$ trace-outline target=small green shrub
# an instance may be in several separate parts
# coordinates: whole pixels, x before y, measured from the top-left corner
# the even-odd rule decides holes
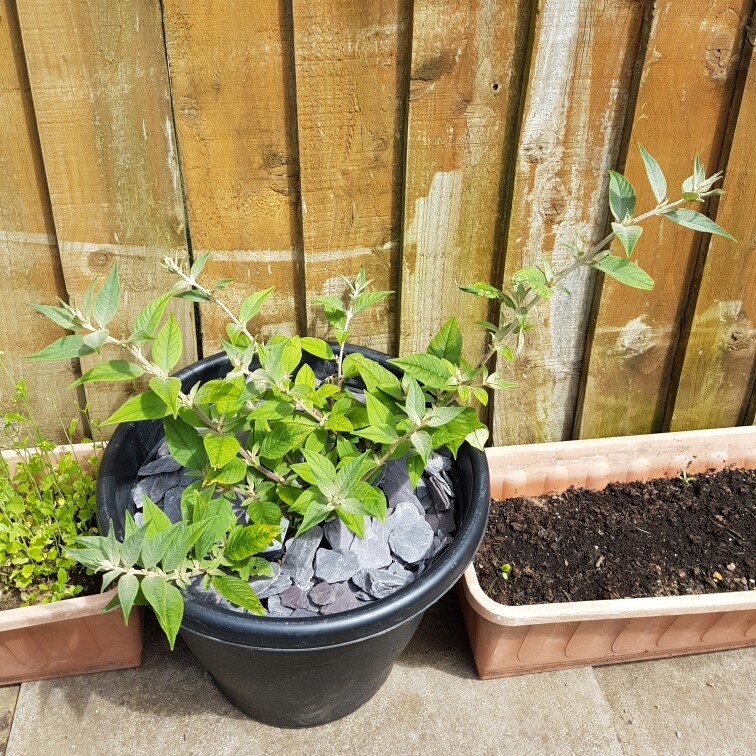
[[[78,595],[92,582],[87,573],[64,549],[74,546],[79,537],[98,533],[95,518],[95,484],[97,457],[90,459],[91,469],[85,470],[70,450],[60,456],[52,456],[55,443],[44,437],[28,406],[25,383],[20,380],[16,385],[14,400],[16,411],[5,414],[1,422],[3,445],[12,448],[20,458],[13,475],[5,458],[0,456],[0,594],[17,595],[23,605],[46,603]],[[74,420],[66,431],[70,440],[77,424]]]

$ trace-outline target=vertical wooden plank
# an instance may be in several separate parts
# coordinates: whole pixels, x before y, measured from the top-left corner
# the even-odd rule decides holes
[[[398,277],[403,136],[405,117],[405,90],[408,62],[408,13],[406,0],[346,0],[337,4],[326,0],[293,0],[293,12],[305,267],[308,305],[308,331],[323,336],[328,327],[319,307],[309,305],[314,295],[343,293],[343,283],[338,276],[354,274],[362,264],[377,287],[397,290]],[[356,319],[352,341],[393,354],[396,347],[397,299],[389,298]]]
[[[473,1],[416,0],[414,6],[404,210],[400,352],[422,351],[443,321],[453,314],[458,317],[466,345],[465,354],[473,361],[483,356],[486,334],[474,321],[490,319],[489,303],[458,291],[457,283],[492,281],[499,268],[496,249],[502,222],[502,196],[508,177],[509,160],[515,135],[531,7],[530,0],[477,0]]]
[[[114,332],[123,328],[146,302],[170,286],[174,280],[159,264],[166,253],[186,258],[185,228],[159,4],[150,0],[122,3],[111,0],[27,0],[17,4],[66,286],[73,302],[82,295],[92,277],[106,275],[117,259],[121,276],[123,313],[112,325]],[[131,384],[89,384],[87,395],[94,417],[107,416],[135,387]],[[179,300],[173,305],[184,336],[184,365],[196,358],[192,308]],[[92,358],[83,358],[83,368],[91,367]]]
[[[751,0],[672,0],[656,4],[638,93],[625,173],[637,189],[639,212],[656,205],[635,143],[640,142],[659,160],[667,175],[670,194],[676,195],[684,178],[692,172],[692,157],[698,151],[709,173],[716,169],[736,78],[745,25],[751,8]],[[580,417],[576,420],[575,435],[584,438],[646,433],[660,430],[682,316],[701,241],[700,235],[666,221],[647,223],[638,247],[638,260],[657,283],[650,293],[604,282],[597,297],[594,328],[585,370],[584,396]]]
[[[304,326],[303,275],[301,268],[301,232],[299,226],[298,162],[296,140],[292,30],[286,0],[237,1],[218,3],[210,1],[166,0],[163,4],[175,117],[194,257],[205,250],[214,252],[204,272],[207,280],[230,277],[240,282],[224,294],[224,301],[236,308],[248,291],[273,285],[277,288],[252,326],[263,334],[299,332]],[[218,350],[218,334],[225,334],[226,318],[213,306],[200,307],[204,354]]]
[[[25,361],[24,356],[32,354],[64,334],[62,330],[42,316],[27,308],[27,303],[54,301],[57,296],[66,297],[38,137],[14,1],[4,0],[0,5],[0,112],[3,116],[0,136],[0,266],[3,272],[0,282],[0,359],[7,370],[0,370],[0,397],[3,411],[11,411],[15,380],[24,379],[27,385],[29,401],[43,430],[56,440],[64,440],[58,411],[66,424],[75,415],[75,394],[66,390],[78,372],[77,362],[46,364]]]
[[[570,253],[564,245],[574,243],[577,232],[588,247],[598,242],[605,234],[608,189],[605,171],[616,163],[645,6],[633,0],[547,0],[540,7],[536,22],[533,54],[518,151],[504,273],[505,282],[520,268],[540,263],[544,254],[558,270],[570,262]],[[498,366],[505,374],[512,372],[519,387],[494,396],[493,430],[495,444],[531,443],[561,440],[570,437],[578,393],[587,325],[595,280],[594,272],[584,269],[576,272],[565,284],[572,294],[556,293],[550,300],[541,302],[530,318],[535,326],[513,369],[506,364]]]
[[[711,238],[705,262],[686,348],[669,425],[671,431],[734,426],[742,422],[753,384],[756,349],[756,166],[753,159],[756,146],[756,65],[752,40],[744,52],[750,62],[746,77],[723,186],[727,193],[720,199],[716,220],[738,240],[736,244],[716,236]]]

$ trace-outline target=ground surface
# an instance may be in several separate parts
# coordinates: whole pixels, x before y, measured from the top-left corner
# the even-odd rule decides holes
[[[753,753],[756,736],[756,709],[751,698],[756,687],[756,648],[744,650],[602,668],[564,671],[484,682],[477,680],[457,603],[452,594],[430,610],[381,691],[359,711],[340,721],[312,730],[281,730],[254,723],[228,704],[182,643],[170,655],[153,622],[147,623],[144,663],[140,669],[28,684],[0,690],[0,755],[15,702],[6,756],[101,756],[174,756],[258,755],[315,756],[322,754],[429,756],[472,753],[478,756],[642,755],[739,756]]]
[[[475,559],[481,587],[497,602],[513,605],[746,590],[756,589],[756,471],[729,470],[713,475],[657,480],[646,483],[613,484],[599,492],[572,488],[560,496],[512,499],[493,503],[485,540]],[[501,569],[505,563],[511,567],[507,580],[502,578]]]

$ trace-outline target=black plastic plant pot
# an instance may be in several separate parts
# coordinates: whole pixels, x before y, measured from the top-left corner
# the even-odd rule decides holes
[[[388,597],[344,613],[310,618],[273,618],[243,614],[198,600],[186,599],[181,636],[227,698],[237,707],[259,721],[282,727],[305,727],[323,724],[352,713],[375,694],[388,677],[394,663],[414,633],[425,610],[451,589],[473,558],[485,532],[489,506],[489,477],[485,454],[465,444],[459,450],[453,469],[456,498],[457,535],[436,562],[413,582]],[[139,468],[163,437],[162,421],[146,421],[119,425],[103,454],[97,482],[97,517],[102,533],[113,523],[118,537],[122,538],[126,510],[135,511],[131,493]],[[223,377],[230,368],[225,353],[205,359],[177,373],[186,390],[199,381]],[[347,352],[358,351],[399,375],[400,371],[386,362],[387,355],[357,347],[347,347]],[[332,364],[307,355],[303,358],[321,378],[329,373]]]

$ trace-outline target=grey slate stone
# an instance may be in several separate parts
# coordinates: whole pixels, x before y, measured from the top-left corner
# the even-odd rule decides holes
[[[296,618],[308,618],[318,616],[318,612],[316,611],[305,609],[295,609],[289,617]]]
[[[277,579],[281,573],[281,568],[278,563],[272,562],[270,566],[271,566],[273,573],[269,576],[253,576],[248,582],[250,586],[255,591],[259,598],[266,598],[272,594],[268,593],[261,596]]]
[[[308,598],[309,588],[304,589],[297,585],[293,585],[280,594],[280,599],[283,606],[291,608],[295,610],[300,609],[317,610],[317,606]]]
[[[453,532],[456,528],[453,510],[441,511],[437,515],[439,526],[434,530],[442,531],[446,534]]]
[[[355,536],[337,516],[324,524],[323,528],[325,538],[333,549],[348,549],[355,537]]]
[[[288,617],[293,614],[294,610],[288,607],[284,607],[281,603],[280,595],[274,595],[269,598],[267,602],[267,610],[269,616],[278,617]]]
[[[139,481],[132,491],[132,496],[134,503],[141,507],[143,499],[143,494],[145,494],[155,503],[159,502],[167,491],[178,486],[178,479],[180,475],[176,472],[151,475]]]
[[[368,569],[360,569],[354,574],[350,580],[350,584],[354,585],[357,590],[367,591],[369,585],[368,574]]]
[[[434,557],[438,554],[449,545],[451,544],[454,539],[449,536],[447,536],[442,539],[439,537],[437,545],[434,538],[433,550],[432,553]]]
[[[402,527],[423,519],[412,502],[401,502],[396,508],[392,514],[387,517],[385,525],[386,530],[390,533],[397,527]]]
[[[141,511],[137,511],[133,516],[135,524],[138,526],[142,526],[143,522],[143,514]]]
[[[166,492],[163,498],[162,504],[162,508],[164,512],[173,523],[179,522],[182,518],[181,501],[183,490],[180,485]]]
[[[432,500],[437,511],[442,511],[449,510],[453,506],[454,496],[453,490],[448,482],[441,477],[432,476],[429,480],[429,486]]]
[[[293,584],[292,576],[281,573],[265,587],[259,590],[255,588],[259,599],[271,598],[281,594]],[[277,566],[277,563],[271,563],[274,564]]]
[[[137,474],[141,477],[178,471],[182,466],[170,456],[162,456],[151,462],[142,465]]]
[[[424,497],[429,496],[428,488],[425,476],[420,478],[415,489],[415,496],[422,501]]]
[[[406,579],[387,570],[367,570],[367,592],[379,599],[384,598],[392,594],[397,590],[408,583]]]
[[[434,533],[438,530],[439,526],[439,515],[433,511],[426,513],[425,518],[426,521],[434,532]]]
[[[451,469],[451,459],[443,454],[436,452],[431,452],[426,465],[425,472],[430,476],[439,475],[443,471],[447,471]]]
[[[388,533],[384,524],[372,518],[366,522],[363,540],[356,536],[350,546],[350,551],[357,555],[358,563],[358,568],[365,569],[386,567],[391,561],[391,555],[388,545]]]
[[[434,535],[433,530],[424,519],[417,518],[417,520],[393,529],[389,538],[389,544],[393,553],[408,563],[415,563],[424,558],[432,544]]]
[[[299,536],[294,537],[286,543],[286,549],[282,562],[282,572],[289,574],[293,577],[295,584],[302,586],[308,585],[314,574],[314,557],[322,539],[323,531],[320,526],[316,526]]]
[[[321,607],[332,603],[337,599],[341,592],[342,584],[330,584],[322,581],[310,589],[308,596],[311,601]]]
[[[170,451],[166,440],[163,439],[157,451],[157,457],[164,457],[170,455]]]
[[[331,587],[337,588],[337,594],[334,600],[321,608],[321,614],[326,615],[335,614],[359,607],[361,603],[353,593],[343,584]]]
[[[415,578],[415,574],[407,569],[397,561],[393,561],[390,566],[386,569],[393,574],[404,579],[405,581],[410,582]]]
[[[342,549],[329,549],[319,548],[315,554],[314,573],[316,578],[330,584],[340,583],[349,579],[362,566],[357,553]]]
[[[409,476],[406,470],[406,462],[404,457],[398,459],[390,460],[384,465],[380,479],[377,481],[377,485],[383,490],[393,507],[393,501],[414,495],[414,489],[409,479]]]

